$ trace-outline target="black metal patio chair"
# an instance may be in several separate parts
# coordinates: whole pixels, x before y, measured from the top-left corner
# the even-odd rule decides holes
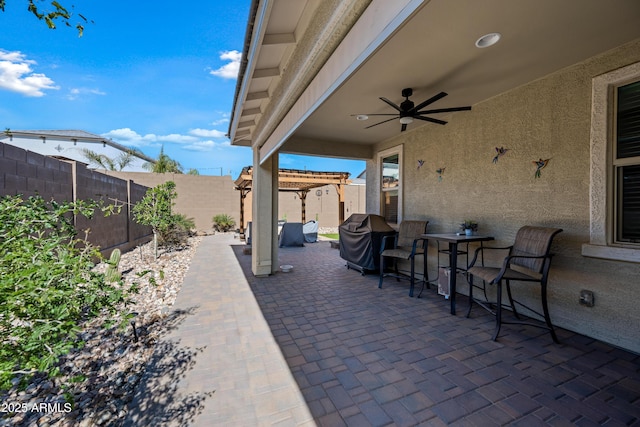
[[[410,279],[410,287],[409,296],[413,298],[415,282],[415,260],[416,256],[423,256],[423,280],[429,288],[427,266],[427,240],[420,236],[426,232],[428,221],[419,221],[405,220],[401,222],[398,233],[393,236],[385,236],[382,241],[380,256],[380,268],[379,288],[382,288],[383,281],[384,277],[392,276],[399,280],[404,277]],[[408,276],[399,271],[397,264],[398,260],[410,260],[410,270]],[[385,259],[389,258],[393,263],[393,269],[394,273],[385,273]],[[389,239],[394,239],[392,245]]]
[[[469,296],[469,305],[467,314],[469,318],[474,303],[478,304],[493,314],[496,318],[495,330],[492,339],[496,341],[502,324],[524,324],[544,328],[549,331],[554,342],[559,343],[552,325],[548,309],[547,294],[547,284],[552,255],[550,249],[553,239],[563,229],[542,227],[524,226],[517,233],[514,244],[508,247],[501,248],[483,247],[477,248],[473,259],[468,270]],[[539,283],[541,296],[542,313],[514,299],[511,287],[512,281]],[[490,250],[508,250],[508,254],[504,259],[501,267],[493,267],[475,266],[478,255]],[[503,316],[503,308],[508,306],[502,303],[502,282],[506,283],[506,289],[510,307],[516,320],[504,321]],[[544,324],[522,319],[515,306],[520,306],[543,318]],[[486,285],[496,285],[496,302],[488,301]],[[483,290],[485,297],[484,302],[474,298],[473,293],[474,288]],[[482,281],[482,286],[474,284],[475,277]]]

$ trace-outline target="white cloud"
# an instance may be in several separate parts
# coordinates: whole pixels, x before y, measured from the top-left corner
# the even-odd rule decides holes
[[[112,139],[117,142],[122,144],[136,147],[151,146],[157,146],[158,137],[154,134],[141,135],[129,128],[123,128],[119,129],[113,130],[101,135],[103,136]]]
[[[220,115],[221,113],[221,118],[218,119],[213,121],[211,124],[213,126],[218,126],[224,124],[229,123],[230,119],[230,114],[226,112],[219,112]]]
[[[31,66],[37,64],[35,61],[27,59],[25,55],[18,51],[11,52],[0,50],[0,89],[5,89],[10,91],[17,92],[30,97],[39,97],[44,96],[43,90],[56,90],[60,88],[55,85],[54,81],[42,73],[34,73]]]
[[[189,131],[190,134],[198,137],[217,138],[222,138],[226,137],[226,133],[225,132],[213,129],[211,130],[197,128]]]
[[[191,144],[187,145],[183,147],[185,150],[203,152],[207,152],[212,151],[216,144],[214,141],[209,140],[207,141],[201,141]]]
[[[157,141],[165,142],[169,142],[181,144],[192,143],[198,141],[198,138],[193,136],[176,134],[170,134],[168,135],[157,136]]]
[[[72,88],[67,95],[67,99],[72,101],[77,99],[83,95],[106,95],[106,93],[98,89],[92,88]]]
[[[210,74],[227,79],[233,79],[237,78],[239,70],[242,55],[239,51],[235,50],[225,51],[220,54],[220,59],[230,61],[230,62],[224,65],[216,70],[212,70]]]
[[[109,131],[101,135],[127,146],[138,147],[145,147],[158,146],[162,143],[172,143],[177,144],[183,149],[191,151],[211,151],[217,147],[231,146],[228,141],[217,142],[208,138],[225,138],[225,133],[217,130],[197,129],[190,130],[188,135],[182,134],[172,134],[164,135],[148,134],[142,135],[129,128],[122,128]]]

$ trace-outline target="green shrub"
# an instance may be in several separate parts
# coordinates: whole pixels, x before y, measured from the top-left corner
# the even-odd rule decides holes
[[[114,321],[127,319],[118,313],[128,296],[121,282],[113,283],[106,282],[104,275],[93,271],[94,260],[101,259],[99,251],[84,239],[78,239],[73,224],[73,215],[91,216],[99,206],[94,202],[46,202],[40,197],[30,197],[27,201],[18,196],[7,196],[0,199],[0,307],[0,389],[9,389],[13,378],[21,377],[24,384],[37,372],[53,378],[59,373],[57,363],[61,357],[73,349],[81,347],[83,343],[78,341],[78,334],[84,321],[106,314]]]
[[[235,221],[230,215],[226,214],[218,214],[213,217],[214,230],[221,232],[227,232],[235,226]]]
[[[183,214],[174,214],[171,219],[171,223],[168,228],[160,233],[159,245],[164,246],[184,246],[187,242],[187,238],[193,235],[193,231],[195,228],[195,223],[192,218],[188,218]]]

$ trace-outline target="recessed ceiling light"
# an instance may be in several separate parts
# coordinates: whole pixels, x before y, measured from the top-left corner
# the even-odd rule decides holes
[[[478,39],[475,43],[476,47],[481,48],[485,48],[491,46],[495,44],[499,41],[501,37],[501,33],[491,33],[484,35]]]
[[[367,115],[363,114],[358,114],[360,115],[356,115],[356,119],[359,121],[369,120],[368,119],[369,117]]]

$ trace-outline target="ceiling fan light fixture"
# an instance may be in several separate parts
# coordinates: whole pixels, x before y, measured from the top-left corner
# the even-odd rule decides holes
[[[364,121],[369,119],[368,115],[364,114],[358,114],[360,115],[356,115],[356,120],[360,121]]]
[[[409,124],[413,122],[413,118],[411,117],[401,117],[399,120],[401,124]]]
[[[499,33],[490,33],[484,35],[478,39],[475,43],[476,47],[480,48],[484,48],[489,47],[497,43],[501,38],[501,34]]]

